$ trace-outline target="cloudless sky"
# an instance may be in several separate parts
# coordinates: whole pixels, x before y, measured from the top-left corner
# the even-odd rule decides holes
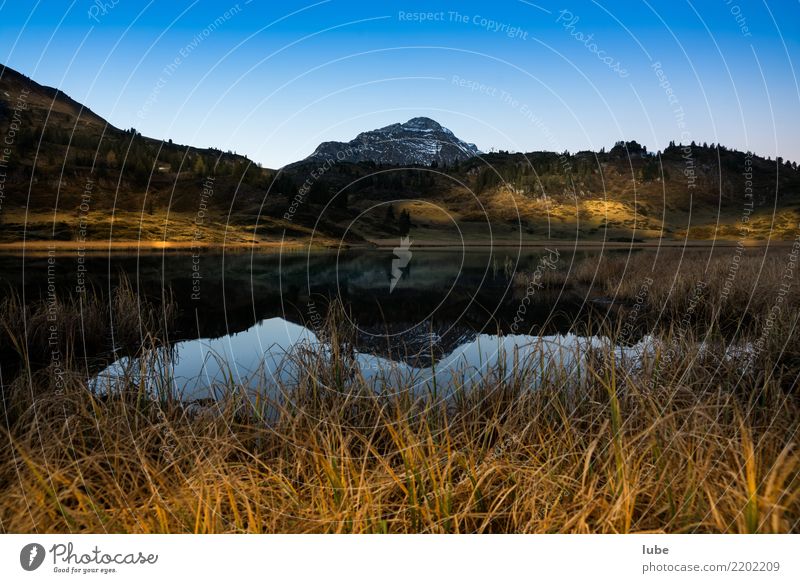
[[[544,0],[358,2],[340,0],[274,1],[0,0],[0,61],[45,85],[56,86],[120,128],[134,127],[147,136],[237,151],[273,169],[309,155],[321,140],[351,140],[357,133],[421,115],[433,118],[486,152],[494,148],[520,151],[600,149],[622,139],[639,141],[653,150],[663,148],[671,140],[716,143],[800,162],[800,3],[795,0],[548,1]]]

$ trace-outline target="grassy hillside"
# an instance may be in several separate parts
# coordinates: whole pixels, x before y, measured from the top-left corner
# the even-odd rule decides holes
[[[342,164],[332,167],[316,185],[317,191],[335,193],[363,211],[375,207],[352,228],[369,238],[394,237],[390,222],[382,220],[389,200],[395,214],[407,209],[412,217],[412,233],[417,240],[439,241],[460,237],[502,240],[555,238],[560,239],[684,239],[794,239],[800,219],[800,173],[795,165],[713,145],[672,145],[663,152],[650,153],[635,143],[617,144],[611,151],[568,153],[537,152],[525,154],[494,153],[474,158],[449,168],[426,168],[406,169]],[[310,174],[309,164],[298,164],[289,170],[298,177]]]
[[[9,146],[1,153],[0,244],[23,241],[168,242],[207,244],[274,244],[282,240],[328,244],[386,240],[389,244],[409,229],[416,242],[518,242],[552,238],[589,240],[704,239],[794,239],[800,216],[800,176],[795,165],[713,145],[672,145],[663,152],[648,152],[636,142],[620,143],[607,152],[488,154],[446,168],[430,167],[405,168],[315,160],[296,163],[280,171],[261,168],[247,157],[211,148],[202,149],[144,137],[134,128],[120,130],[56,89],[45,87],[6,67],[0,75],[0,134]]]
[[[113,236],[114,241],[196,241],[201,244],[222,242],[239,243],[262,242],[278,236],[288,226],[287,237],[306,239],[310,231],[301,225],[284,225],[267,217],[257,222],[259,204],[276,173],[261,168],[244,156],[211,148],[202,149],[143,137],[136,129],[120,130],[58,90],[42,86],[6,67],[0,77],[0,134],[11,143],[0,170],[5,174],[0,211],[0,242],[47,240],[66,241],[106,241]]]

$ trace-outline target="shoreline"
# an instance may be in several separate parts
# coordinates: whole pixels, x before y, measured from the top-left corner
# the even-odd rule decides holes
[[[229,251],[234,252],[253,251],[257,252],[296,251],[301,250],[330,251],[345,248],[349,250],[392,249],[398,245],[396,240],[381,239],[362,243],[352,243],[345,245],[327,245],[296,241],[288,242],[275,241],[254,243],[234,242],[227,243],[184,241],[90,241],[86,242],[70,241],[25,241],[0,243],[0,254],[12,255],[27,254],[64,254],[76,252],[85,254],[124,253],[155,253],[172,252],[176,253]],[[659,240],[629,242],[617,241],[533,240],[521,242],[501,241],[478,241],[466,243],[412,239],[413,248],[419,250],[445,250],[501,248],[505,249],[570,248],[578,250],[683,248],[735,248],[741,245],[747,248],[788,247],[794,243],[790,240],[751,240],[742,242],[737,240]]]
[[[78,253],[95,255],[107,253],[154,253],[165,252],[186,253],[198,251],[203,252],[219,250],[229,250],[237,252],[257,249],[262,249],[266,251],[287,250],[299,250],[309,247],[306,243],[293,242],[285,243],[277,242],[245,243],[240,242],[220,243],[200,243],[193,241],[89,241],[85,242],[71,241],[39,241],[0,243],[0,255],[18,255],[22,253],[36,255]]]

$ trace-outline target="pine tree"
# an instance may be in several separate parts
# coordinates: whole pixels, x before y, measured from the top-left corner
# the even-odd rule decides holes
[[[117,157],[115,152],[110,148],[105,157],[106,165],[112,168],[116,167],[117,163]]]
[[[349,200],[348,191],[344,190],[338,194],[334,200],[334,203],[336,207],[343,210],[347,210],[349,204]]]
[[[398,221],[398,229],[401,235],[405,236],[410,232],[411,224],[410,214],[408,210],[403,210],[400,214]]]
[[[308,199],[310,203],[317,204],[326,204],[329,198],[329,187],[324,181],[318,180],[311,185],[308,194]]]
[[[202,156],[198,155],[195,160],[193,168],[194,173],[199,176],[205,175],[206,171],[206,165],[204,160]]]
[[[395,222],[396,218],[393,205],[389,204],[386,211],[385,219],[385,223],[388,224],[392,224]]]

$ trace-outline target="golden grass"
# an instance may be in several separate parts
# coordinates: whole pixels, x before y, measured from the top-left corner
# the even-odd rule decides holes
[[[95,355],[99,352],[108,351],[113,347],[139,347],[153,345],[153,337],[164,338],[176,314],[177,307],[170,295],[157,304],[146,300],[137,294],[132,284],[124,274],[120,274],[119,282],[110,295],[106,296],[99,290],[87,289],[86,293],[62,297],[56,296],[25,300],[16,293],[10,292],[0,302],[0,351],[13,350],[28,365],[50,360],[55,351],[64,364],[73,364],[76,357]]]
[[[796,439],[800,409],[769,380],[758,395],[747,398],[722,387],[703,387],[691,382],[660,385],[646,391],[629,382],[615,388],[601,375],[579,395],[570,396],[559,386],[531,392],[513,379],[460,397],[455,404],[403,397],[383,398],[354,390],[320,397],[309,391],[295,395],[270,425],[259,419],[258,411],[232,397],[199,414],[176,403],[126,395],[103,399],[89,394],[76,382],[64,395],[41,398],[22,412],[7,433],[0,475],[6,485],[0,508],[0,522],[5,532],[617,532],[789,532],[798,530],[800,457]]]
[[[119,210],[92,210],[82,217],[78,212],[59,211],[56,215],[52,213],[12,211],[4,214],[5,232],[0,232],[0,250],[41,249],[45,248],[98,250],[121,249],[185,249],[226,246],[231,248],[272,247],[303,244],[307,246],[313,234],[315,246],[338,245],[339,240],[302,225],[280,218],[260,217],[258,223],[243,224],[221,213],[200,217],[195,213],[158,210],[153,213]],[[90,227],[84,234],[85,240],[81,239],[81,220]]]
[[[800,308],[800,290],[794,281],[793,247],[778,247],[768,251],[763,249],[727,248],[713,252],[709,249],[669,249],[654,253],[622,253],[591,256],[576,263],[570,276],[549,274],[562,283],[572,281],[593,285],[595,291],[618,300],[630,302],[643,294],[646,299],[643,310],[667,325],[691,312],[693,322],[701,321],[709,325],[732,322],[740,326],[740,335],[759,331],[774,305],[781,310],[783,324],[796,321]],[[774,335],[780,341],[780,332]]]
[[[152,395],[132,377],[111,395],[92,394],[80,373],[66,373],[61,390],[46,367],[5,386],[0,461],[0,529],[5,532],[197,532],[465,533],[800,532],[800,409],[796,386],[800,365],[786,360],[775,344],[748,360],[725,354],[724,345],[710,342],[698,352],[698,335],[663,332],[657,351],[632,368],[600,350],[587,359],[580,378],[565,374],[546,374],[535,365],[494,371],[477,386],[447,399],[413,393],[406,387],[387,386],[376,392],[353,370],[346,327],[334,316],[324,336],[334,349],[331,360],[312,353],[302,355],[305,370],[296,387],[284,387],[284,398],[243,398],[235,386],[216,404],[185,404],[166,394]],[[784,346],[799,344],[794,327],[772,330]],[[546,379],[537,390],[530,389],[535,379]],[[146,354],[139,366],[151,365]]]

